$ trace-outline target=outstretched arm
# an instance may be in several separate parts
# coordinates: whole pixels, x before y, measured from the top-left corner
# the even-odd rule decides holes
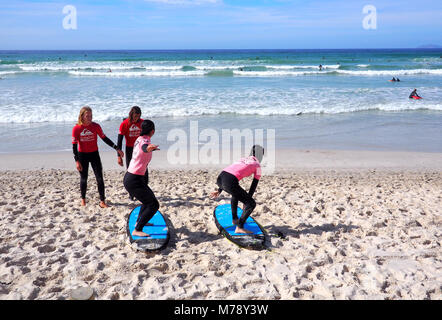
[[[144,144],[142,147],[143,152],[148,153],[156,150],[160,150],[158,145],[150,144]]]
[[[118,146],[113,143],[109,138],[105,136],[105,137],[101,139],[108,145],[117,151],[118,155],[120,155],[122,158],[124,155],[125,154],[121,151],[122,150],[118,148]]]
[[[123,137],[124,137],[123,135],[119,134],[118,133],[118,138],[117,147],[118,149],[122,150]]]
[[[122,150],[123,135],[119,134],[118,133],[118,137],[117,148],[121,150]],[[123,166],[123,161],[122,157],[118,154],[118,156],[117,161],[120,166]]]

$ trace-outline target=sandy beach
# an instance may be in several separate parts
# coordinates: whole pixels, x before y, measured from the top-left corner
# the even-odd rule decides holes
[[[214,189],[220,166],[179,168],[168,165],[160,153],[156,154],[150,166],[150,185],[160,203],[160,210],[171,222],[171,239],[167,248],[156,254],[146,254],[132,250],[126,235],[126,217],[139,202],[130,201],[122,183],[125,170],[117,166],[114,152],[102,152],[107,201],[111,208],[100,209],[95,177],[90,169],[86,207],[80,207],[79,174],[75,170],[72,153],[0,155],[0,299],[70,299],[71,290],[85,286],[92,287],[95,300],[122,299],[366,299],[441,299],[442,273],[441,239],[442,227],[442,153],[427,153],[299,150],[277,152],[277,165],[274,174],[263,175],[255,194],[257,206],[252,216],[265,227],[269,235],[268,250],[256,251],[239,248],[219,234],[212,217],[215,205],[231,202],[224,192],[218,201],[210,200],[207,195]],[[241,180],[241,185],[248,190],[252,178]],[[280,231],[286,238],[275,236]]]

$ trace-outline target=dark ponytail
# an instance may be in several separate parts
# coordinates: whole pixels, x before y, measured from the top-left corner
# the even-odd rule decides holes
[[[254,145],[251,150],[250,155],[255,157],[257,158],[259,162],[261,162],[264,154],[264,148],[262,146],[258,145]]]
[[[146,135],[150,135],[151,131],[154,130],[155,130],[155,126],[153,122],[154,121],[148,120],[144,120],[142,123],[141,127],[141,131],[140,136]]]

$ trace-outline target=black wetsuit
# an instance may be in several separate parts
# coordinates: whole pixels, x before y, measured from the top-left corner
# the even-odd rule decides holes
[[[104,185],[103,172],[101,160],[98,150],[93,152],[78,152],[78,144],[73,144],[74,161],[79,161],[82,167],[82,171],[80,171],[80,188],[82,200],[86,198],[87,182],[88,177],[89,163],[90,163],[94,172],[96,178],[99,195],[101,201],[105,201],[105,189]],[[117,146],[108,138],[106,137],[102,140],[108,145],[117,150]]]
[[[146,185],[144,181],[144,177],[140,175],[136,175],[129,172],[126,172],[123,183],[127,191],[143,204],[141,207],[135,230],[142,231],[147,222],[152,218],[159,208],[159,203],[150,187]]]
[[[412,92],[411,93],[409,97],[411,100],[413,97],[414,96],[419,97],[419,95],[418,95],[416,90],[415,90]]]
[[[232,219],[238,219],[237,213],[238,201],[244,202],[244,209],[240,219],[239,220],[238,225],[240,228],[244,228],[244,225],[247,219],[253,211],[256,206],[256,202],[252,197],[255,191],[258,184],[258,180],[254,178],[248,194],[239,184],[239,180],[232,174],[224,171],[222,171],[218,177],[216,182],[219,188],[218,191],[220,192],[223,190],[232,195],[231,201],[232,215]]]

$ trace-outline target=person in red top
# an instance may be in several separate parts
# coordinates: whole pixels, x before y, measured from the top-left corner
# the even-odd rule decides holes
[[[100,207],[105,208],[109,206],[105,203],[105,191],[101,161],[98,150],[97,137],[98,136],[107,144],[116,150],[120,156],[124,156],[124,153],[108,138],[104,134],[100,125],[92,121],[92,109],[85,105],[80,111],[77,124],[74,127],[72,131],[72,139],[74,158],[76,163],[76,167],[80,174],[81,205],[86,206],[86,196],[88,172],[89,163],[91,163],[97,182],[98,189],[100,197]]]
[[[126,146],[125,150],[126,158],[126,167],[129,168],[129,165],[132,158],[134,145],[135,142],[140,135],[141,127],[143,120],[141,117],[141,109],[137,106],[133,106],[129,113],[129,117],[123,120],[123,121],[120,125],[118,137],[118,141],[117,145],[119,149],[122,149],[123,137],[126,139]],[[147,186],[148,184],[148,170],[145,171],[144,177],[144,181]],[[122,166],[123,162],[122,157],[118,156],[118,164]],[[134,200],[134,198],[131,194],[129,199]]]

